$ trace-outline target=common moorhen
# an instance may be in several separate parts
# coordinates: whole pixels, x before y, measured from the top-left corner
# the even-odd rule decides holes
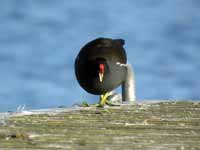
[[[102,106],[109,103],[107,99],[109,95],[108,93],[114,89],[121,85],[124,80],[126,73],[126,68],[120,66],[119,64],[126,64],[127,60],[125,49],[124,50],[123,46],[126,42],[122,39],[99,38],[96,39],[88,43],[83,47],[81,49],[75,61],[75,74],[78,81],[81,87],[91,94],[100,95],[100,100],[99,105]]]

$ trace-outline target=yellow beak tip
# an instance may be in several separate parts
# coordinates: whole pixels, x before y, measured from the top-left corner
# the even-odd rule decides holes
[[[99,81],[102,82],[103,82],[103,74],[101,73],[99,73]]]

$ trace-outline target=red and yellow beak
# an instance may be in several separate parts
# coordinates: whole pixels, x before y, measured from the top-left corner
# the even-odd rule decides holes
[[[105,68],[104,64],[100,64],[99,67],[99,81],[102,82],[103,82],[104,72],[104,68]]]

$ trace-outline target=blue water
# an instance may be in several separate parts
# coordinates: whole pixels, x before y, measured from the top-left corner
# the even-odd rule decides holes
[[[200,12],[200,0],[166,0],[162,1],[158,0],[103,0],[99,1],[87,0],[66,1],[40,0],[2,0],[0,7],[0,111],[14,111],[20,105],[26,104],[27,109],[44,108],[62,106],[69,106],[75,103],[85,100],[91,103],[97,102],[98,98],[87,93],[79,86],[75,78],[73,65],[74,60],[80,49],[85,43],[98,37],[121,38],[125,39],[126,43],[125,47],[127,52],[129,62],[134,66],[136,77],[136,81],[137,99],[142,100],[147,99],[151,100],[162,99],[180,99],[200,100]]]

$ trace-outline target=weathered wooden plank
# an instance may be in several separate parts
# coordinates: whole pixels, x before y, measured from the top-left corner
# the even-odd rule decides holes
[[[14,116],[6,118],[0,126],[0,149],[4,150],[13,149],[25,149],[29,150],[36,149],[49,149],[47,150],[56,149],[122,149],[153,150],[163,150],[177,149],[184,150],[193,149],[195,150],[200,149],[200,103],[196,102],[185,102],[170,102],[150,103],[146,103],[131,105],[122,105],[118,107],[98,108],[91,107],[87,108],[71,109],[64,109],[58,113],[48,113]]]

